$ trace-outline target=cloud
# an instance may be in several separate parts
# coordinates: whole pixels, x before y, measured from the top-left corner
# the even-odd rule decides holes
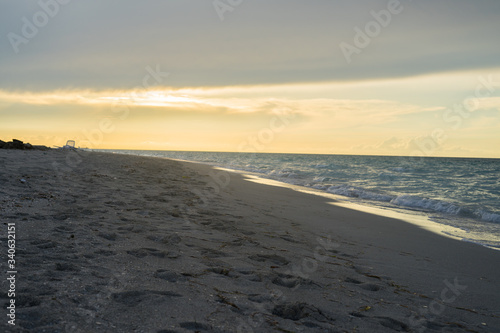
[[[388,100],[358,99],[316,98],[303,97],[298,94],[293,97],[276,97],[265,93],[268,87],[262,86],[246,89],[251,90],[254,96],[245,96],[248,92],[244,91],[243,96],[238,96],[236,88],[232,96],[222,97],[219,88],[213,89],[175,89],[169,88],[144,90],[113,90],[103,91],[81,90],[62,90],[43,92],[16,92],[0,91],[0,105],[17,104],[21,105],[46,106],[76,105],[94,107],[104,109],[119,105],[123,105],[131,108],[138,107],[162,110],[166,113],[171,109],[182,110],[186,113],[244,114],[253,114],[270,115],[282,113],[292,113],[307,118],[335,118],[335,122],[345,124],[357,123],[376,124],[387,122],[404,115],[422,112],[420,107]]]
[[[384,150],[390,150],[394,151],[404,149],[402,150],[407,150],[408,148],[408,143],[410,142],[394,137],[390,137],[392,138],[388,139],[377,145],[373,148]]]
[[[378,12],[387,8],[386,0],[340,1],[321,1],[277,0],[272,2],[261,0],[247,1],[226,13],[224,21],[220,20],[211,2],[203,0],[141,1],[72,1],[60,7],[54,16],[23,44],[18,45],[19,52],[15,53],[7,35],[11,32],[23,37],[24,18],[33,23],[33,16],[42,10],[37,1],[30,2],[1,0],[0,30],[4,36],[0,40],[0,89],[23,89],[36,90],[66,88],[91,89],[130,89],[141,84],[147,66],[158,66],[171,73],[167,84],[176,87],[246,85],[300,82],[345,81],[412,76],[436,72],[496,67],[500,65],[500,50],[494,42],[499,27],[498,18],[500,7],[498,0],[487,0],[472,4],[466,0],[402,2],[404,10],[391,21],[349,65],[338,46],[342,42],[354,43],[356,26],[363,30],[367,23],[374,20],[371,11]]]
[[[496,97],[490,97],[482,98],[478,99],[477,108],[482,109],[493,109],[500,110],[500,97],[494,96]],[[498,86],[500,89],[500,84]]]

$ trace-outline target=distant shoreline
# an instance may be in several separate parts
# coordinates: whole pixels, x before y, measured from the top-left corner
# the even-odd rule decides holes
[[[111,149],[89,148],[89,150],[99,152],[129,151],[159,152],[173,152],[204,153],[229,153],[252,154],[283,154],[300,155],[323,156],[348,156],[357,157],[355,156],[364,157],[393,157],[397,158],[424,159],[432,159],[436,158],[451,159],[475,159],[496,160],[500,160],[500,157],[472,157],[450,156],[422,156],[400,155],[390,155],[350,154],[321,153],[285,152],[250,152],[228,151],[208,151],[186,150],[166,150],[144,149]]]

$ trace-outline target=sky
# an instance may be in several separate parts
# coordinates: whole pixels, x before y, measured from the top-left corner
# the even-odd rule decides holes
[[[146,1],[116,0],[58,0],[0,1],[0,139],[7,141],[14,138],[35,144],[60,146],[70,139],[76,140],[78,146],[99,149],[128,149],[386,155],[481,157],[500,157],[500,0],[432,0],[194,0]]]

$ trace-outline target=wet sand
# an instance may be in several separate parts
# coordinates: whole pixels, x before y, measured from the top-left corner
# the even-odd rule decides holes
[[[440,236],[405,222],[335,206],[326,198],[279,187],[254,183],[242,175],[192,163],[145,157],[52,150],[48,151],[0,151],[0,213],[2,228],[0,259],[5,276],[1,283],[3,311],[0,331],[15,332],[371,332],[499,332],[500,326],[500,252]],[[15,297],[9,297],[7,227],[15,225]],[[15,326],[8,325],[8,306],[15,299]]]

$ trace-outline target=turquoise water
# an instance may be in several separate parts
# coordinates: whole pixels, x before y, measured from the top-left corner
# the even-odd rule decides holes
[[[500,249],[500,159],[430,158],[410,157],[366,156],[289,154],[268,154],[158,151],[128,151],[120,150],[115,152],[138,155],[162,157],[194,161],[235,170],[243,171],[286,183],[308,187],[336,195],[339,199],[386,209],[404,211],[411,214],[425,214],[434,222],[455,227],[461,231],[457,236],[467,241],[472,241]]]

